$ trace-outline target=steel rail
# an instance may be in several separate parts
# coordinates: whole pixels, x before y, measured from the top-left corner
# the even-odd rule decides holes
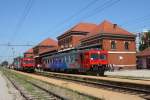
[[[77,82],[83,84],[84,82],[84,84],[96,87],[104,87],[109,89],[110,88],[114,90],[121,90],[125,92],[130,92],[138,94],[142,94],[149,95],[150,93],[150,85],[135,84],[133,83],[119,82],[107,80],[99,80],[87,78],[85,78],[77,76],[69,75],[70,74],[66,75],[65,75],[58,73],[60,74],[52,74],[52,72],[48,73],[50,72],[45,72],[45,71],[44,72],[40,72],[36,73],[44,76],[55,78],[58,79],[61,79],[69,81]]]
[[[66,98],[64,98],[42,87],[42,86],[38,85],[33,82],[31,82],[32,81],[26,80],[26,79],[22,79],[23,81],[25,81],[33,86],[45,92],[45,93],[49,94],[49,96],[53,96],[53,98],[55,98],[54,100],[57,100],[58,99],[58,100],[68,100]],[[8,81],[10,81],[11,83],[15,87],[16,90],[18,90],[21,95],[25,100],[36,100],[31,98],[30,98],[30,96],[27,95],[27,94],[25,94],[25,92],[20,89],[20,87],[15,83],[15,81],[6,75],[5,75],[5,71],[4,74],[6,78],[8,79]],[[57,98],[57,99],[56,98]]]

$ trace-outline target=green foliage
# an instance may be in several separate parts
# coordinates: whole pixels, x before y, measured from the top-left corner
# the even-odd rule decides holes
[[[1,64],[1,66],[8,66],[8,61],[3,61]]]
[[[147,48],[150,47],[150,29],[147,33],[146,31],[141,38],[140,45],[139,46],[139,50],[142,51]]]

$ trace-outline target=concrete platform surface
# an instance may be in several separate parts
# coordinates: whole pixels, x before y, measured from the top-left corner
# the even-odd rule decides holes
[[[105,75],[110,75],[115,76],[119,75],[117,76],[129,76],[134,77],[145,78],[149,78],[150,80],[150,70],[149,70],[143,69],[145,70],[123,70],[119,71],[109,72],[110,71],[105,72]]]
[[[0,100],[24,100],[20,94],[13,86],[6,78],[7,77],[3,77],[5,76],[0,72]]]

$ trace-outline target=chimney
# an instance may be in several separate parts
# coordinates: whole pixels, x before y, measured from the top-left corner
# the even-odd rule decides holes
[[[113,24],[113,28],[116,29],[117,25],[118,24]]]

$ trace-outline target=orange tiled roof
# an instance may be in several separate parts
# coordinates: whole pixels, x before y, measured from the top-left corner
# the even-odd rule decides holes
[[[38,46],[53,46],[57,45],[57,41],[53,39],[49,38],[46,39],[42,41],[42,42],[37,45]]]
[[[88,23],[80,23],[76,25],[67,31],[63,34],[61,36],[68,33],[69,32],[73,31],[86,32],[91,32],[95,29],[93,28],[96,28],[97,25],[96,24]]]
[[[150,47],[146,48],[146,49],[142,51],[137,53],[137,56],[150,56]]]
[[[101,24],[97,25],[92,31],[92,32],[88,34],[88,35],[84,37],[85,40],[90,37],[95,35],[103,33],[108,34],[106,33],[121,35],[133,35],[133,34],[127,31],[120,27],[116,24],[114,24],[106,20],[104,20]]]
[[[94,28],[96,28],[97,25],[96,24],[86,23],[80,23],[78,24],[71,29],[71,31],[79,31],[88,32],[92,32]]]
[[[59,49],[58,48],[58,46],[54,46],[56,47],[46,48],[39,53],[40,54],[41,54],[55,50]]]
[[[116,24],[114,24],[106,20],[105,20],[100,24],[99,24],[95,30],[92,32],[96,34],[99,33],[109,33],[113,34],[126,35],[133,35],[133,34],[127,31],[120,27]]]

